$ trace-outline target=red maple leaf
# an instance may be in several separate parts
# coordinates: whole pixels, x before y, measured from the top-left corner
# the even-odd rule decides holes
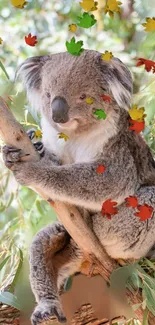
[[[29,36],[25,36],[25,40],[26,44],[28,44],[30,46],[34,46],[38,43],[37,40],[37,36],[32,36],[30,32],[28,35]]]
[[[133,207],[134,208],[138,206],[138,201],[136,197],[137,196],[130,196],[125,199],[126,203],[126,206],[129,207]]]
[[[140,210],[134,214],[136,215],[134,216],[140,217],[140,221],[144,221],[152,217],[153,208],[149,205],[147,204],[143,204],[145,205],[138,205],[137,209]]]
[[[105,94],[99,96],[103,99],[103,101],[107,102],[105,101],[110,102],[111,101],[111,97],[107,95],[103,95]]]
[[[153,71],[151,72],[155,73],[155,62],[151,60],[148,60],[143,58],[139,58],[136,65],[137,66],[145,65],[145,70],[148,72],[152,71],[150,70],[153,69]]]
[[[140,217],[140,221],[144,221],[150,218],[151,218],[153,212],[153,208],[150,206],[146,204],[142,205],[138,205],[138,207],[137,207],[139,211],[135,213],[135,217],[136,216]]]
[[[113,201],[110,200],[112,199],[109,199],[107,200],[103,203],[101,212],[103,216],[105,216],[109,219],[111,219],[111,215],[114,215],[118,213],[118,211],[116,207],[113,206],[117,205],[117,202]]]
[[[141,132],[143,129],[144,131],[145,125],[145,121],[138,121],[130,119],[129,121],[130,127],[129,125],[129,130],[134,130],[136,133],[137,134]]]
[[[105,166],[104,165],[100,165],[96,168],[96,172],[99,174],[103,173],[105,170]]]

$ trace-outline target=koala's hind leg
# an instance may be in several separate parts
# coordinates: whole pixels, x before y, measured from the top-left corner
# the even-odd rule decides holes
[[[66,278],[74,273],[79,271],[83,258],[82,252],[71,238],[63,226],[63,225],[57,222],[47,226],[47,227],[41,230],[35,237],[32,243],[30,250],[30,279],[32,290],[35,296],[36,300],[38,304],[33,313],[31,319],[33,325],[35,325],[41,322],[47,320],[51,316],[55,315],[58,319],[59,322],[65,322],[66,320],[62,308],[59,295],[59,291]]]

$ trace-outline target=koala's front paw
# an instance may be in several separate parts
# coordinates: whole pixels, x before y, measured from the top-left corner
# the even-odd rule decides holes
[[[25,153],[20,149],[18,149],[14,147],[12,147],[5,145],[2,149],[3,159],[5,164],[7,168],[11,169],[15,163],[20,162],[21,162],[23,158],[29,155],[30,154]]]
[[[42,322],[44,322],[48,320],[52,317],[54,316],[57,317],[57,318],[60,323],[64,323],[67,321],[66,318],[63,313],[62,310],[61,306],[59,302],[54,300],[45,300],[41,302],[40,302],[36,308],[35,309],[31,317],[31,321],[32,325],[36,325]]]
[[[35,162],[27,161],[23,160],[30,154],[28,154],[19,149],[5,145],[2,149],[3,159],[6,167],[12,171],[13,172],[16,179],[21,185],[30,186],[32,185],[36,172],[36,164]]]

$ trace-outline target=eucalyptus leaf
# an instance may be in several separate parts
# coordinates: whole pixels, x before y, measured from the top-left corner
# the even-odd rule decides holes
[[[21,310],[21,307],[19,302],[16,296],[9,292],[5,291],[5,292],[0,293],[0,302],[7,305],[11,306],[19,310]]]
[[[10,259],[10,255],[6,257],[0,264],[0,272],[2,269],[8,261]]]
[[[142,290],[143,297],[146,301],[146,305],[147,307],[152,313],[155,317],[155,279],[153,278],[149,275],[138,265],[137,269],[138,269],[140,277],[141,277],[143,283]]]
[[[21,249],[19,249],[19,261],[18,265],[14,278],[12,282],[9,290],[10,292],[14,292],[15,286],[19,275],[23,264],[23,253]]]
[[[64,290],[67,291],[69,291],[72,285],[73,280],[73,276],[70,276],[65,282],[64,286]]]
[[[148,313],[149,313],[148,309],[145,309],[143,317],[142,325],[148,325]]]
[[[0,67],[3,71],[5,74],[7,78],[8,80],[9,78],[9,76],[4,66],[0,60]]]

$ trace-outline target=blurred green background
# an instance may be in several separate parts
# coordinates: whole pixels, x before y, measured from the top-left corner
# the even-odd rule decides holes
[[[36,117],[31,115],[31,109],[26,101],[26,97],[20,84],[14,83],[14,77],[17,66],[27,58],[31,56],[55,53],[66,51],[65,42],[74,36],[68,29],[68,25],[77,22],[77,17],[83,12],[77,1],[65,0],[33,0],[23,9],[18,9],[12,6],[9,0],[0,0],[0,37],[4,40],[0,47],[0,94],[7,102],[18,120],[28,129],[34,127],[38,128],[36,121]],[[154,0],[122,0],[122,10],[120,14],[115,14],[113,20],[108,14],[104,15],[105,0],[98,0],[98,10],[93,12],[97,20],[97,24],[90,29],[79,28],[75,34],[76,40],[84,40],[84,48],[94,49],[103,52],[106,50],[111,51],[113,55],[121,59],[130,69],[133,75],[134,87],[133,103],[138,105],[139,107],[144,106],[147,114],[146,121],[146,126],[143,133],[154,154],[155,154],[155,75],[151,72],[144,71],[144,66],[140,67],[136,67],[137,59],[142,57],[146,59],[155,60],[155,32],[145,32],[142,23],[144,23],[146,17],[151,17],[155,16],[155,4]],[[51,209],[45,201],[31,190],[18,185],[10,172],[4,166],[2,160],[0,160],[0,288],[3,288],[12,283],[11,290],[12,294],[17,285],[19,274],[23,264],[23,257],[26,262],[28,248],[35,233],[45,225],[50,222],[56,219],[55,213]],[[37,36],[38,43],[35,47],[31,47],[26,44],[23,38],[30,33]],[[3,71],[3,66],[6,70],[7,74]],[[153,278],[155,274],[150,272]],[[16,304],[13,300],[11,304]]]

